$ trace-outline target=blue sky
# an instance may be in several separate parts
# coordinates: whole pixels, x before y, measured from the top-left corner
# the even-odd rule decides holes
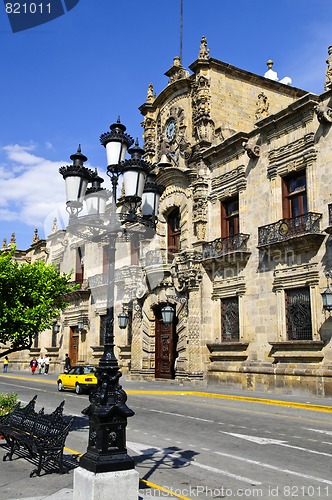
[[[82,144],[82,152],[89,158],[88,167],[97,167],[107,186],[105,149],[99,144],[99,137],[120,115],[128,133],[142,142],[141,116],[138,107],[145,101],[148,84],[152,81],[157,94],[168,84],[164,73],[172,66],[173,58],[179,54],[179,24],[180,0],[128,0],[124,2],[108,0],[81,0],[70,12],[46,24],[13,34],[2,3],[0,5],[1,88],[0,179],[0,243],[15,231],[18,248],[25,249],[31,244],[34,229],[38,228],[41,239],[49,234],[53,219],[65,208],[64,182],[58,171],[58,167],[70,163],[69,156],[76,151],[78,143]],[[197,58],[201,36],[206,35],[212,57],[261,75],[267,70],[266,61],[271,57],[279,77],[290,76],[295,86],[317,94],[323,92],[328,46],[332,44],[332,2],[327,0],[216,0],[184,0],[183,35],[183,66],[187,68]]]

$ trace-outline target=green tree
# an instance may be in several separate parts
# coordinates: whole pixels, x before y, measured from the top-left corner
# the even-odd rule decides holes
[[[0,251],[0,347],[7,349],[0,354],[0,358],[11,353],[31,348],[35,336],[40,332],[51,327],[58,314],[67,306],[66,295],[76,289],[76,285],[69,285],[70,274],[62,274],[52,265],[39,260],[31,264],[26,262],[20,263],[13,259],[15,248],[10,251]]]

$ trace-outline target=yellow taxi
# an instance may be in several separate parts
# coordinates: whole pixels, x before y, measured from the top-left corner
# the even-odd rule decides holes
[[[98,381],[95,375],[95,367],[90,365],[78,365],[71,368],[67,373],[63,373],[58,376],[57,382],[58,390],[62,391],[65,389],[75,390],[76,394],[81,394],[84,392],[88,392],[95,387]]]

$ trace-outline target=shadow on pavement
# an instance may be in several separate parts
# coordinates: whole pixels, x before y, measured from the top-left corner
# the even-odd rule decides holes
[[[158,469],[173,469],[187,467],[189,466],[191,462],[198,453],[191,450],[182,450],[177,447],[170,447],[162,449],[152,447],[152,448],[144,450],[144,454],[133,456],[136,466],[140,465],[140,470],[145,469],[149,469],[140,480],[140,489],[149,488],[143,481],[147,481],[154,473]]]

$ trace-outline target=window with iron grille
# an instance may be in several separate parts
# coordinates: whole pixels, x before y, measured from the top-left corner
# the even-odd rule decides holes
[[[221,318],[222,342],[239,342],[239,316],[238,297],[230,297],[232,298],[221,299]]]
[[[286,302],[286,320],[287,340],[312,340],[312,326],[311,315],[310,292],[308,287],[286,290],[285,294]]]
[[[107,316],[105,315],[101,315],[100,318],[100,324],[99,341],[99,345],[102,346],[105,344],[106,328]]]

